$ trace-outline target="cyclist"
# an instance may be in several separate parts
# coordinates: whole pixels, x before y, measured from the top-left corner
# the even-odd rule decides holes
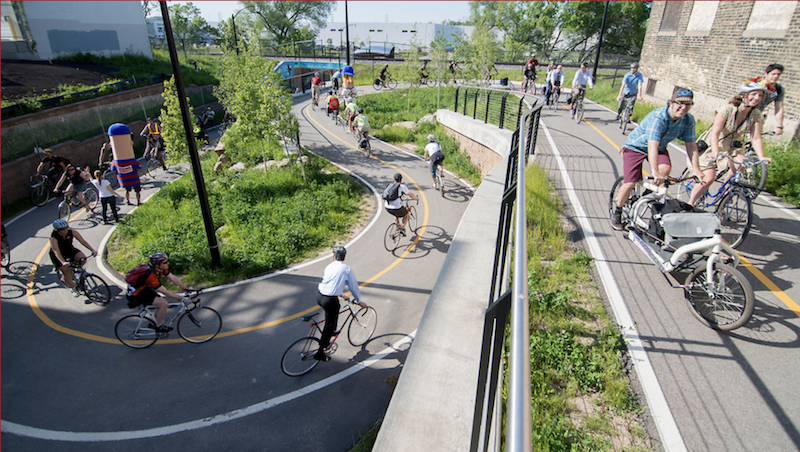
[[[386,65],[380,70],[379,77],[384,87],[387,86],[385,82],[387,77],[391,77],[391,73],[388,70],[388,64],[384,64]]]
[[[526,82],[523,88],[523,93],[525,90],[525,86],[535,91],[534,81],[536,77],[536,72],[533,67],[534,64],[528,63],[525,68],[523,72]]]
[[[767,94],[767,88],[754,81],[749,81],[739,87],[737,94],[728,105],[716,111],[714,122],[709,132],[704,134],[709,146],[699,157],[700,168],[704,175],[703,182],[695,184],[689,199],[689,204],[694,205],[697,199],[704,194],[715,179],[717,164],[716,160],[720,151],[729,153],[737,161],[741,163],[744,159],[744,150],[743,145],[749,133],[753,147],[760,160],[765,159],[768,165],[772,160],[764,157],[763,146],[761,136],[763,124],[763,117],[758,105]],[[728,162],[729,169],[728,178],[733,176],[736,169],[733,164]]]
[[[485,72],[485,77],[487,84],[490,84],[492,79],[494,75],[499,75],[499,73],[494,63],[491,63],[490,65],[486,67]]]
[[[315,72],[311,80],[312,96],[312,100],[316,106],[320,97],[321,85],[322,81],[320,77],[320,72]]]
[[[567,102],[569,106],[568,108],[571,109],[572,105],[573,98],[578,95],[577,89],[579,86],[582,87],[588,86],[590,90],[593,89],[593,81],[591,75],[587,70],[588,68],[588,62],[583,62],[580,67],[580,68],[575,74],[572,84],[572,94],[568,97]]]
[[[423,64],[420,68],[420,82],[426,81],[426,80],[430,78],[427,66],[428,62],[427,60],[424,60]]]
[[[63,281],[67,286],[75,297],[79,296],[74,286],[74,283],[70,269],[70,262],[75,261],[79,261],[87,257],[85,254],[77,249],[73,244],[73,239],[76,239],[87,248],[91,250],[91,256],[97,255],[96,251],[82,236],[79,232],[71,229],[66,221],[62,219],[57,219],[52,224],[54,229],[51,234],[49,255],[54,267],[61,272]]]
[[[62,185],[65,181],[69,181],[69,184],[65,190],[65,196],[68,197],[75,191],[78,199],[88,212],[90,209],[83,196],[83,192],[87,187],[90,180],[89,174],[89,169],[88,165],[83,172],[70,163],[67,167],[67,172],[63,174],[56,185],[58,187]],[[58,188],[56,188],[52,191],[57,192]]]
[[[357,115],[358,111],[358,107],[355,98],[351,97],[346,99],[345,110],[345,114],[348,119],[348,124],[351,131],[353,131],[353,118]]]
[[[104,142],[100,149],[98,161],[98,166],[102,167],[110,164],[113,159],[113,155],[111,146],[109,142]]]
[[[352,118],[351,123],[351,127],[355,127],[358,133],[357,135],[359,138],[359,146],[363,148],[364,146],[362,141],[363,137],[369,133],[370,129],[370,125],[367,116],[363,112],[363,108],[359,108],[357,114]]]
[[[424,149],[424,157],[426,161],[430,161],[431,176],[433,181],[433,187],[436,188],[436,174],[437,166],[441,165],[445,157],[439,144],[435,142],[435,137],[433,134],[429,134],[427,138],[429,142]]]
[[[333,91],[328,91],[328,94],[325,100],[326,108],[326,115],[330,115],[331,113],[338,114],[339,107],[339,103],[338,98],[334,95]]]
[[[402,176],[399,172],[394,175],[394,180],[398,185],[397,197],[393,201],[385,200],[385,206],[386,211],[393,215],[401,235],[405,236],[405,228],[408,220],[409,210],[402,205],[402,196],[407,193],[413,200],[418,200],[418,197],[409,191],[408,187],[402,183]],[[400,218],[404,219],[400,225]]]
[[[173,329],[162,324],[168,308],[168,303],[164,296],[177,300],[182,300],[181,296],[167,289],[162,285],[160,277],[164,276],[174,284],[186,291],[194,291],[169,271],[169,259],[167,253],[157,252],[149,256],[149,269],[139,278],[141,283],[135,285],[128,284],[126,292],[127,304],[130,309],[142,305],[152,305],[157,307],[156,315],[157,333],[167,333]]]
[[[151,150],[157,148],[161,141],[161,126],[159,122],[150,117],[148,117],[144,128],[140,131],[140,136],[147,138],[144,156],[149,157]]]
[[[205,129],[214,125],[215,113],[211,106],[208,106],[206,110],[204,111],[201,119],[202,121],[202,127],[205,131]]]
[[[455,72],[456,74],[456,69],[459,69],[458,63],[456,60],[452,60],[449,64],[449,70],[451,74],[452,80],[454,84],[457,84],[456,77]]]
[[[619,93],[616,98],[619,102],[616,116],[616,120],[619,120],[625,103],[627,102],[631,104],[630,109],[632,110],[636,100],[642,101],[642,93],[643,77],[639,70],[639,62],[633,62],[630,66],[630,72],[626,74],[623,78]]]
[[[331,78],[334,93],[335,91],[336,93],[339,89],[340,83],[341,85],[342,74],[340,70],[336,70],[333,74]]]
[[[546,79],[545,96],[546,104],[550,106],[550,92],[554,90],[563,86],[565,79],[565,74],[563,68],[561,64],[559,64],[551,71],[547,74]],[[555,99],[555,102],[558,102],[558,99]]]
[[[70,160],[63,157],[53,155],[53,151],[49,148],[47,148],[42,151],[43,157],[36,170],[37,174],[40,174],[47,164],[48,168],[46,174],[49,179],[54,183],[59,180],[66,171],[67,167],[70,163]]]
[[[527,64],[529,64],[533,65],[533,68],[535,72],[538,69],[539,65],[539,63],[537,59],[536,60],[536,55],[534,52],[531,57],[528,61]]]
[[[759,80],[768,90],[766,98],[761,103],[758,108],[763,112],[767,108],[770,103],[774,102],[774,112],[777,125],[773,132],[776,135],[781,135],[783,131],[784,103],[784,97],[785,91],[782,85],[777,83],[781,76],[784,69],[783,65],[775,63],[767,66],[763,80]]]
[[[703,176],[699,164],[695,132],[695,118],[688,112],[693,104],[693,91],[686,89],[678,89],[666,107],[658,108],[649,113],[629,136],[622,149],[624,182],[620,188],[616,207],[611,215],[612,227],[616,230],[623,230],[621,218],[622,209],[636,183],[642,181],[642,165],[645,160],[649,161],[652,176],[655,180],[655,185],[662,184],[671,171],[671,161],[666,146],[676,138],[685,141],[686,151],[692,163],[693,174],[702,180]]]
[[[331,358],[324,353],[336,331],[338,317],[340,308],[339,297],[344,295],[344,286],[347,285],[354,298],[363,309],[369,306],[362,301],[356,276],[351,267],[345,264],[346,250],[344,246],[338,245],[333,248],[334,261],[324,268],[322,280],[318,285],[317,304],[324,309],[326,317],[320,341],[320,347],[314,358],[321,361],[327,361]]]

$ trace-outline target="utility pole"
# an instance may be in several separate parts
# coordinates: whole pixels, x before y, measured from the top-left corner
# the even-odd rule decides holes
[[[212,267],[219,267],[221,263],[221,256],[216,237],[201,166],[197,150],[192,123],[189,117],[189,111],[181,72],[169,16],[168,8],[165,0],[160,0],[160,4],[164,25],[177,92],[186,137],[199,201],[208,241]]]
[[[602,21],[596,56],[592,75],[592,79],[593,83],[596,83],[597,72],[598,68],[601,49],[604,32],[607,15],[610,1],[606,1],[605,4],[603,17]]]
[[[347,47],[346,54],[346,65],[350,65],[350,58],[349,35],[349,28],[348,11],[348,7],[347,0],[345,0],[345,19],[346,27],[345,34]]]

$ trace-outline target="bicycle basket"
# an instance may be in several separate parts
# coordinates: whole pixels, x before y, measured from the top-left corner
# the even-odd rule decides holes
[[[669,213],[663,215],[661,221],[665,234],[665,242],[670,245],[675,247],[701,239],[713,236],[716,230],[720,229],[720,220],[715,214],[708,212],[684,212],[682,213]]]

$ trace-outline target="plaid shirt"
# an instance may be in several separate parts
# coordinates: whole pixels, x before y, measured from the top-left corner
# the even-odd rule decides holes
[[[696,141],[695,125],[695,120],[693,116],[688,113],[682,118],[673,121],[670,117],[668,111],[668,107],[663,107],[652,111],[641,121],[636,129],[631,133],[626,141],[625,146],[631,149],[642,153],[647,154],[647,144],[650,140],[659,142],[658,151],[665,151],[668,144],[675,139],[680,139],[686,142],[692,142]]]

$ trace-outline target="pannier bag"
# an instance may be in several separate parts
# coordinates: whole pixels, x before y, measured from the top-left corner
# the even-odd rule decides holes
[[[665,234],[664,239],[667,244],[674,247],[678,247],[702,239],[712,237],[716,230],[720,229],[720,220],[714,213],[706,212],[686,212],[682,213],[672,213],[664,214],[661,220]]]

